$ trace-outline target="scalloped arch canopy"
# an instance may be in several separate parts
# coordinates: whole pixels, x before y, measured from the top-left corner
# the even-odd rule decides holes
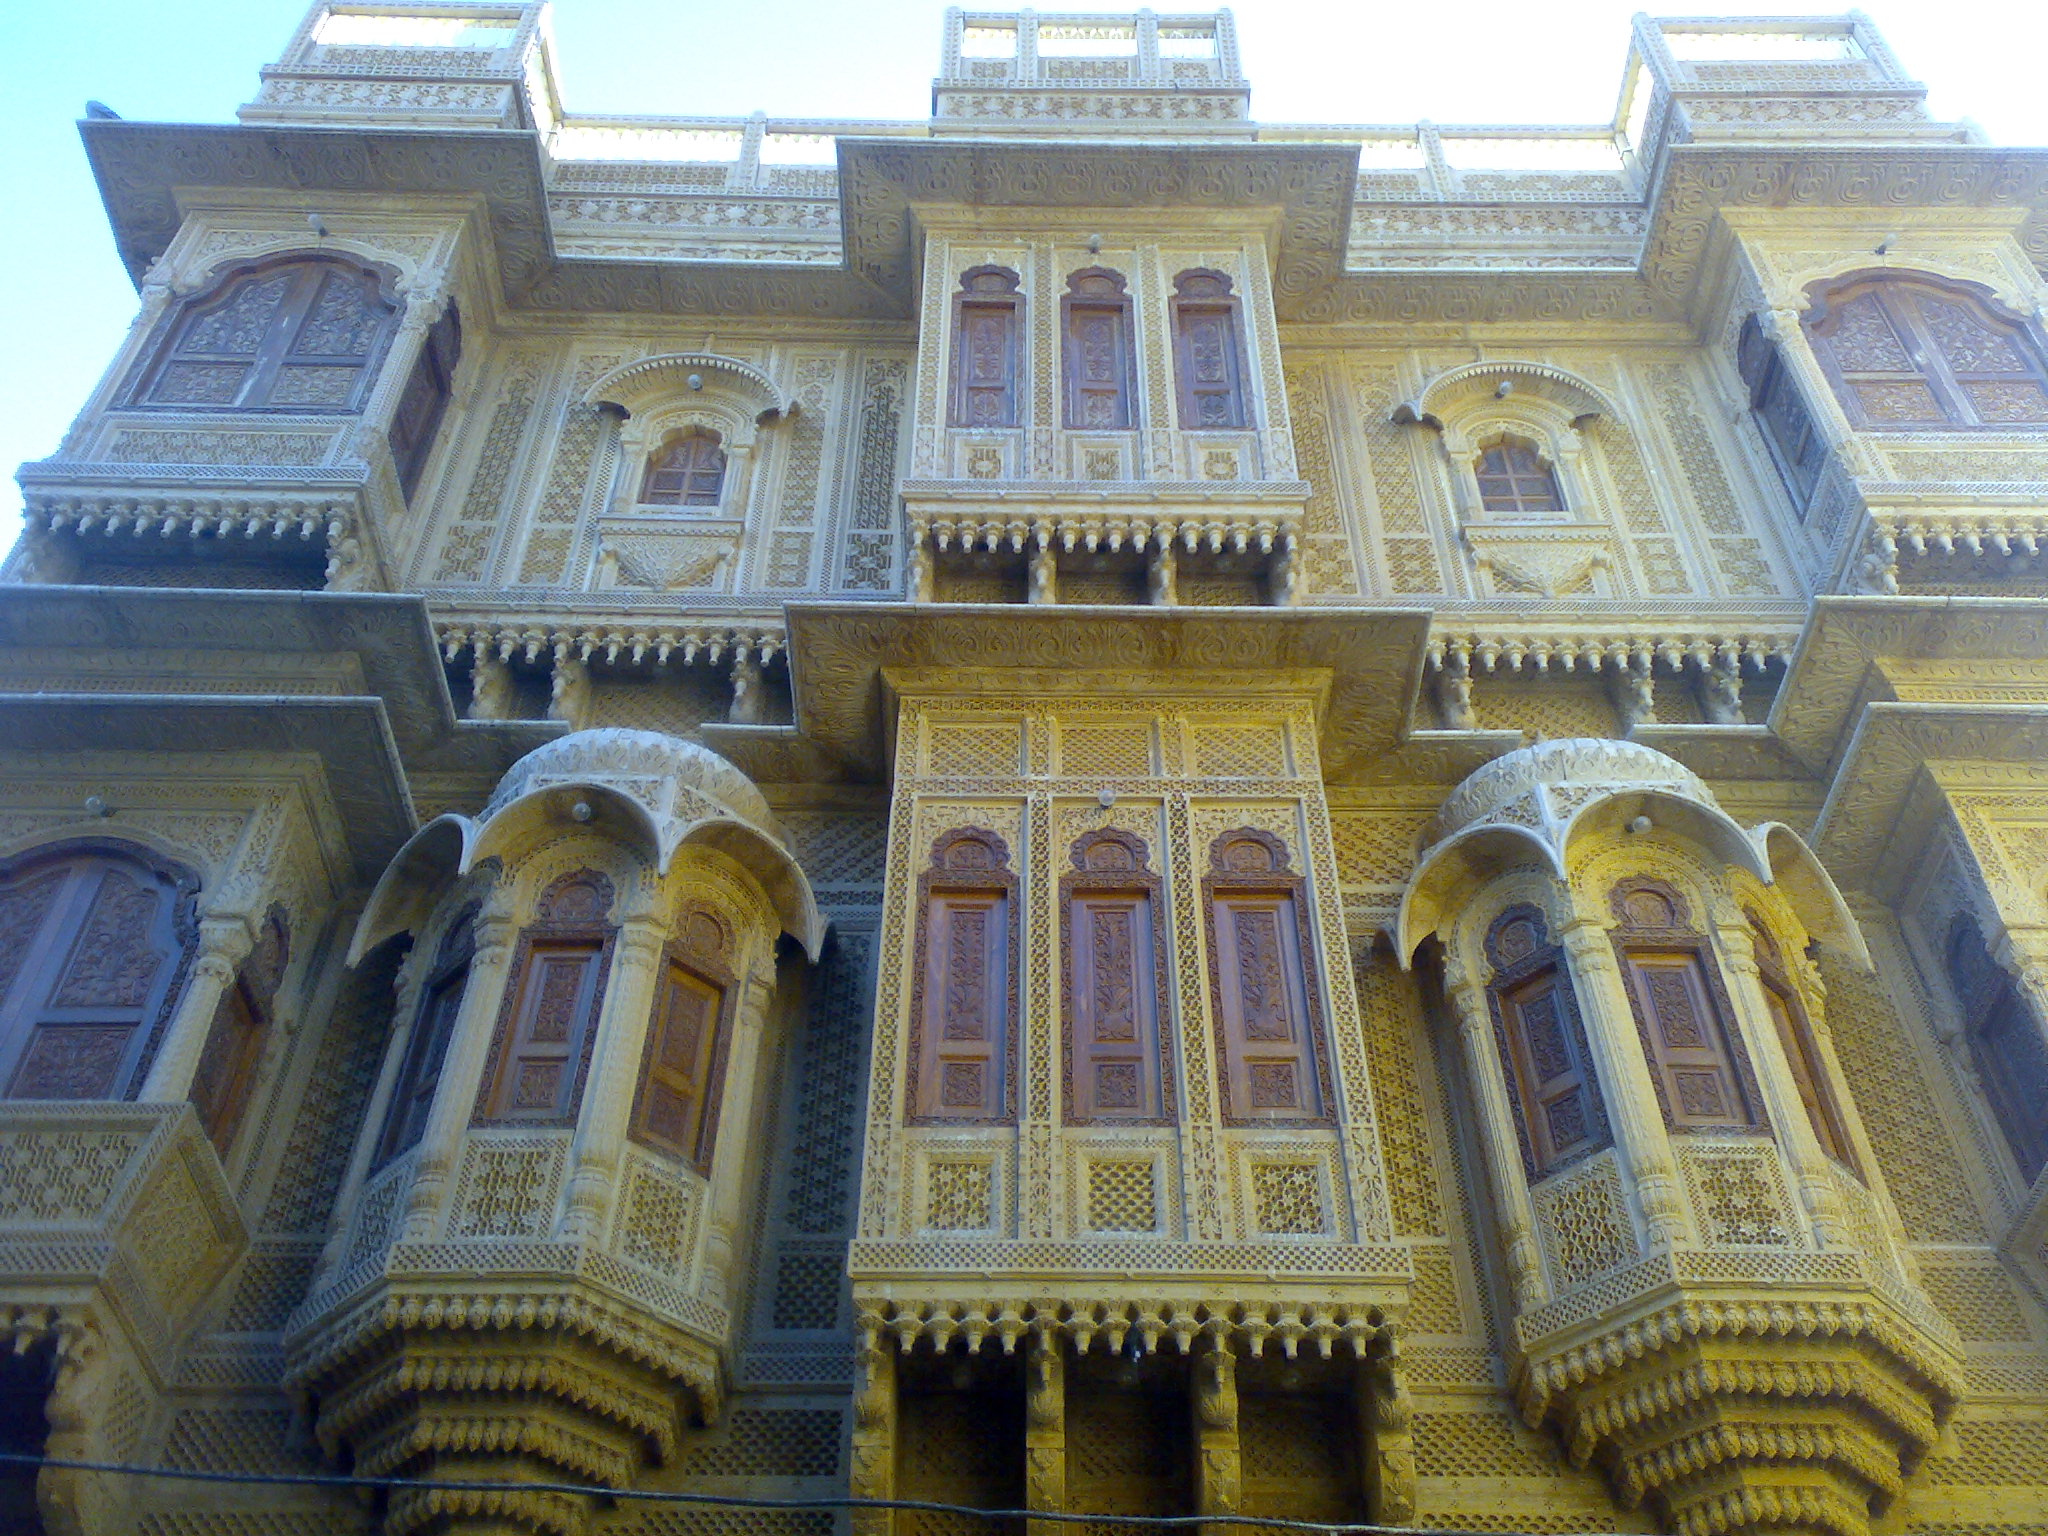
[[[583,396],[588,405],[613,405],[634,416],[690,396],[714,379],[729,394],[739,395],[753,406],[757,423],[765,423],[795,412],[795,398],[784,391],[764,372],[741,360],[710,353],[667,353],[641,359],[615,368],[597,380]]]

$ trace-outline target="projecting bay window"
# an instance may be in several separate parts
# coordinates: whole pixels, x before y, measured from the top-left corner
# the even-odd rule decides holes
[[[477,1124],[564,1126],[576,1117],[616,931],[606,921],[613,897],[610,881],[588,869],[557,879],[537,904],[535,922],[521,933],[513,965],[513,979],[500,1015],[474,1118]]]
[[[1006,428],[1018,425],[1023,304],[1017,272],[997,266],[978,266],[964,273],[954,301],[954,327],[949,425],[970,428]]]
[[[1618,922],[1613,941],[1666,1126],[1675,1133],[1755,1130],[1766,1126],[1759,1090],[1717,966],[1704,939],[1691,928],[1685,900],[1674,890],[1658,881],[1634,880],[1616,887],[1609,898]]]
[[[1066,1123],[1167,1123],[1173,1119],[1174,1095],[1164,1069],[1167,1059],[1160,1000],[1165,991],[1164,952],[1158,925],[1161,879],[1148,871],[1145,843],[1127,831],[1107,830],[1079,838],[1072,851],[1073,872],[1062,877],[1065,1051]]]
[[[1008,846],[994,832],[967,827],[942,835],[935,843],[931,868],[920,879],[920,902],[906,1106],[911,1123],[1004,1123],[1014,1118],[1013,1105],[1017,878],[1008,868]]]
[[[1610,1144],[1612,1137],[1564,951],[1549,938],[1546,920],[1537,908],[1525,904],[1511,907],[1494,920],[1486,939],[1486,952],[1494,971],[1487,990],[1526,1171],[1535,1180]]]
[[[1333,1115],[1333,1098],[1323,1037],[1321,995],[1311,971],[1304,880],[1288,871],[1286,846],[1270,833],[1247,828],[1223,834],[1211,848],[1212,873],[1202,881],[1210,938],[1210,980],[1220,1059],[1220,1089],[1225,1123],[1243,1125],[1329,1121]]]

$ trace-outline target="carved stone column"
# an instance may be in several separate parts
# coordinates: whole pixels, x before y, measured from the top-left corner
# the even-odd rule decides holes
[[[865,1316],[856,1349],[849,1491],[854,1498],[887,1499],[895,1497],[898,1408],[897,1354],[892,1340],[880,1332],[881,1319]],[[889,1536],[894,1528],[893,1511],[856,1508],[850,1517],[853,1536]]]
[[[445,1194],[463,1131],[471,1119],[475,1097],[489,1057],[495,1023],[503,1000],[514,947],[515,930],[511,920],[501,916],[480,916],[474,926],[474,949],[464,993],[433,1104],[416,1152],[403,1229],[404,1240],[423,1241],[430,1237]]]
[[[188,1098],[216,1012],[227,989],[234,984],[240,967],[253,948],[253,933],[245,917],[206,917],[199,925],[198,945],[181,1001],[166,1031],[138,1098],[144,1102],[177,1102]]]
[[[1622,975],[1604,925],[1580,913],[1563,926],[1559,936],[1569,958],[1576,993],[1603,1085],[1623,1167],[1634,1186],[1651,1248],[1667,1250],[1689,1238],[1689,1223],[1670,1140],[1657,1101],[1654,1083],[1637,1035]]]
[[[731,1132],[720,1137],[726,1149],[714,1172],[708,1199],[703,1285],[708,1297],[721,1303],[731,1294],[735,1236],[743,1229],[753,1180],[750,1172],[764,1151],[755,1132],[762,1090],[760,1061],[775,982],[772,957],[763,957],[746,976],[735,1013],[734,1033],[728,1053],[720,1124]]]
[[[1025,1400],[1026,1404],[1025,1457],[1026,1501],[1029,1509],[1062,1512],[1066,1509],[1066,1469],[1067,1447],[1064,1364],[1058,1336],[1048,1329],[1033,1329],[1027,1347]],[[1027,1536],[1066,1536],[1066,1527],[1058,1522],[1029,1521]]]
[[[644,916],[627,919],[618,933],[572,1151],[561,1234],[569,1242],[596,1243],[616,1196],[621,1157],[648,1025],[655,999],[667,929],[658,919]]]
[[[1549,1290],[1542,1273],[1533,1205],[1529,1197],[1507,1086],[1482,988],[1467,976],[1451,977],[1446,988],[1455,1014],[1468,1083],[1481,1120],[1482,1138],[1493,1192],[1495,1217],[1505,1252],[1516,1310],[1527,1311],[1549,1300]]]
[[[1356,1368],[1355,1391],[1359,1433],[1359,1465],[1363,1469],[1371,1519],[1381,1525],[1402,1525],[1413,1521],[1416,1502],[1416,1471],[1412,1440],[1412,1401],[1399,1375],[1398,1358],[1392,1339]]]
[[[1211,1337],[1195,1358],[1192,1382],[1195,1453],[1195,1511],[1206,1517],[1240,1513],[1242,1498],[1242,1461],[1239,1434],[1239,1399],[1235,1375],[1235,1356],[1227,1342]],[[1205,1524],[1201,1529],[1205,1536],[1231,1536],[1237,1528],[1227,1524]]]

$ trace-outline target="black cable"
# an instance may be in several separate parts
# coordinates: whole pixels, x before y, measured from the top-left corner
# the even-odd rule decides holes
[[[329,1474],[225,1472],[55,1458],[23,1453],[0,1452],[0,1464],[112,1473],[192,1482],[437,1492],[537,1492],[661,1503],[705,1505],[764,1510],[904,1510],[947,1513],[991,1520],[1031,1520],[1075,1524],[1103,1523],[1171,1529],[1210,1525],[1226,1525],[1347,1536],[1520,1536],[1524,1533],[1490,1533],[1355,1523],[1330,1523],[1234,1514],[1167,1516],[1074,1513],[1025,1509],[987,1509],[932,1501],[846,1497],[779,1498],[618,1488],[591,1485],[473,1480],[433,1480]],[[1561,1533],[1565,1536],[1591,1536],[1595,1533]]]

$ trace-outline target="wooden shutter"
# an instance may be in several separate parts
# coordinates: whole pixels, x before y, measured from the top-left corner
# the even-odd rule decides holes
[[[178,929],[174,883],[167,876],[115,855],[82,854],[28,867],[0,883],[0,1074],[8,1097],[70,1100],[117,1098],[132,1092],[183,974],[187,946]]]
[[[452,383],[460,352],[460,325],[453,305],[429,331],[393,415],[389,440],[403,495],[410,502],[433,446],[452,391]]]
[[[1827,313],[1810,327],[1818,354],[1839,385],[1852,422],[1877,427],[1954,424],[1963,421],[1958,405],[1931,372],[1908,315],[1886,302],[1879,284],[1857,285],[1829,302]]]
[[[1950,934],[1949,975],[1962,1011],[1964,1032],[1982,1089],[2025,1179],[2031,1182],[2048,1163],[2048,1041],[2009,974],[1993,960],[1979,932],[1967,918],[1959,920]]]
[[[1702,957],[1696,950],[1629,946],[1622,951],[1622,962],[1638,1024],[1660,1087],[1668,1122],[1674,1130],[1754,1127],[1759,1119],[1731,1058],[1727,1028],[1705,974]]]
[[[217,298],[188,307],[181,316],[167,352],[135,403],[184,409],[262,409],[316,412],[360,410],[375,363],[391,330],[396,311],[379,293],[375,277],[331,262],[308,262],[249,273],[230,281]]]
[[[1553,470],[1534,450],[1521,443],[1503,442],[1483,450],[1475,472],[1482,503],[1486,511],[1511,515],[1562,512],[1563,504]]]
[[[500,1049],[485,1090],[482,1119],[507,1122],[562,1122],[575,1116],[586,1039],[594,1024],[606,946],[598,939],[530,939],[525,943],[510,1015],[501,1031]]]
[[[1009,893],[998,891],[935,891],[928,897],[925,914],[925,967],[920,1037],[922,1049],[913,1113],[920,1118],[982,1120],[1002,1118],[1007,1114],[1005,1071],[1008,1027]]]
[[[239,979],[223,993],[212,1021],[189,1096],[207,1136],[223,1158],[227,1155],[255,1087],[268,1032],[265,1015]]]
[[[1818,1141],[1829,1156],[1853,1170],[1858,1170],[1858,1164],[1808,1021],[1789,985],[1765,970],[1762,979],[1766,1003],[1795,1080],[1796,1087]]]
[[[1737,363],[1755,417],[1780,476],[1801,518],[1805,517],[1826,461],[1828,446],[1815,427],[1803,394],[1790,370],[1784,366],[1780,350],[1765,334],[1753,315],[1745,321],[1738,340]]]
[[[424,1131],[447,1052],[461,1010],[469,974],[470,947],[466,928],[462,940],[439,961],[424,989],[402,1067],[394,1088],[376,1159],[378,1167],[415,1145]]]
[[[1541,1173],[1597,1145],[1603,1137],[1604,1124],[1592,1090],[1592,1074],[1585,1060],[1583,1035],[1575,1015],[1575,1001],[1560,967],[1553,965],[1500,992],[1499,1003],[1510,1054],[1511,1075],[1518,1094],[1535,1171]]]
[[[1017,273],[998,267],[976,267],[963,274],[961,292],[955,296],[950,425],[974,428],[1007,428],[1018,424],[1017,408],[1021,306]]]
[[[1228,1119],[1245,1121],[1319,1118],[1324,1114],[1308,1004],[1298,908],[1293,891],[1230,890],[1218,892],[1212,900],[1212,936],[1215,948],[1217,1009],[1224,1050],[1225,1087]]]
[[[1160,1021],[1155,978],[1156,951],[1152,899],[1148,891],[1088,890],[1070,896],[1068,918],[1070,1117],[1077,1121],[1158,1119],[1161,1115]]]
[[[1133,425],[1132,384],[1134,369],[1129,305],[1123,277],[1103,269],[1087,269],[1069,278],[1070,293],[1062,298],[1064,325],[1065,425],[1070,429],[1107,431],[1128,429]]]
[[[712,1159],[717,1115],[716,1097],[723,1074],[725,989],[672,959],[666,967],[650,1028],[632,1126],[634,1138],[683,1158],[708,1178]]]
[[[1238,302],[1230,293],[1230,280],[1221,273],[1198,270],[1180,274],[1175,280],[1176,296],[1169,302],[1172,316],[1181,423],[1184,430],[1241,430],[1248,426],[1243,350]]]
[[[709,432],[695,431],[684,434],[650,461],[640,500],[646,505],[716,506],[719,502],[727,460],[718,438]]]

